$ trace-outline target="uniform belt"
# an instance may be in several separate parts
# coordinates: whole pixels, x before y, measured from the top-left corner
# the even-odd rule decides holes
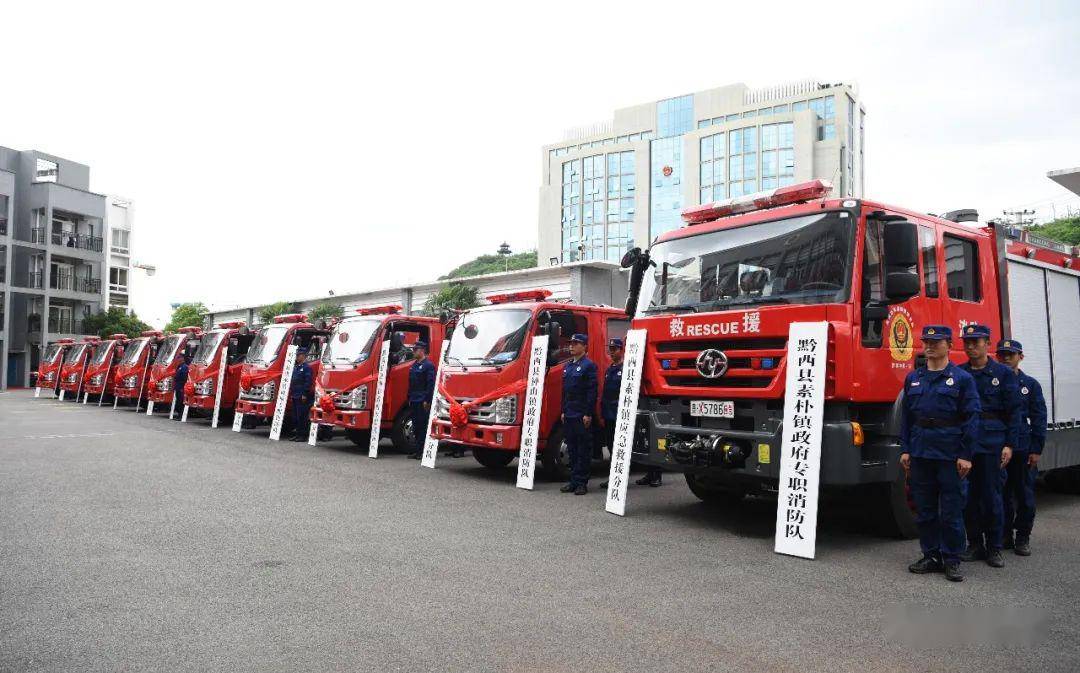
[[[993,420],[999,420],[1005,422],[1004,414],[1000,412],[980,412],[980,418],[984,419]]]
[[[959,418],[919,418],[916,423],[919,427],[928,428],[936,428],[957,427],[963,424],[963,420]]]

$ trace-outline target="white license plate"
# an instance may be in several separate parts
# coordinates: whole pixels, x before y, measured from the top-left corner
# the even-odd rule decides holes
[[[690,410],[691,416],[700,417],[710,417],[731,419],[734,418],[734,401],[726,401],[695,400],[690,402]]]

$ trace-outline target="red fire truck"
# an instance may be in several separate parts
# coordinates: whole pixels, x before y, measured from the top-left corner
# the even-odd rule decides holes
[[[83,385],[83,376],[96,347],[100,343],[100,338],[95,336],[85,336],[83,341],[72,345],[65,355],[60,376],[60,388],[64,391],[66,399],[74,399],[81,393]]]
[[[177,369],[186,356],[191,357],[198,346],[202,335],[202,328],[197,326],[180,327],[176,333],[168,336],[161,345],[150,369],[149,382],[147,393],[148,399],[156,404],[170,405],[173,395],[174,377]]]
[[[239,396],[235,404],[235,412],[245,414],[245,421],[270,421],[273,417],[288,345],[294,344],[309,349],[308,360],[314,378],[318,377],[320,367],[319,356],[329,331],[307,322],[307,316],[303,314],[284,314],[275,317],[272,323],[261,327],[256,333],[247,353],[241,370]]]
[[[144,398],[149,387],[149,373],[150,365],[157,356],[159,348],[165,339],[164,334],[156,330],[149,330],[141,333],[140,337],[133,339],[127,344],[123,357],[116,366],[113,377],[114,395],[117,400],[137,400]]]
[[[320,370],[315,383],[315,403],[311,411],[311,421],[344,429],[345,435],[358,446],[367,447],[370,440],[372,410],[378,378],[377,372],[382,345],[388,338],[390,347],[380,432],[388,432],[397,450],[412,450],[414,433],[407,403],[409,369],[413,360],[413,345],[418,341],[426,342],[433,357],[437,358],[441,350],[445,332],[445,325],[437,318],[401,315],[402,306],[393,305],[359,309],[358,316],[345,319],[335,324],[322,354]]]
[[[50,389],[58,394],[61,375],[61,369],[66,353],[74,343],[74,339],[67,338],[57,340],[49,345],[39,363],[35,386],[45,389]]]
[[[220,410],[222,414],[231,413],[239,395],[241,371],[244,359],[255,337],[242,321],[219,323],[215,328],[203,334],[190,364],[188,379],[185,387],[184,401],[190,408],[212,413],[216,397],[222,350],[226,351],[226,371],[223,383]]]
[[[622,263],[632,270],[628,306],[635,328],[648,330],[639,418],[643,439],[635,445],[634,460],[684,473],[690,489],[703,500],[732,503],[747,494],[775,490],[779,473],[788,326],[794,321],[827,322],[829,331],[820,476],[823,491],[848,487],[869,492],[883,527],[895,534],[914,534],[903,472],[898,467],[899,396],[905,376],[922,360],[918,338],[924,324],[948,324],[956,331],[971,322],[990,325],[996,338],[1018,338],[1027,350],[1023,368],[1042,382],[1051,411],[1050,429],[1040,469],[1052,470],[1080,464],[1080,349],[1076,349],[1075,330],[1080,321],[1080,268],[1074,249],[1051,249],[1032,241],[1010,241],[999,226],[972,222],[972,210],[936,217],[863,199],[829,199],[830,183],[815,181],[686,209],[683,228],[659,236],[649,251],[631,250]],[[965,362],[959,335],[953,341],[953,362]]]
[[[460,315],[443,364],[442,398],[437,406],[433,432],[440,441],[469,447],[477,461],[488,467],[501,468],[512,462],[519,452],[522,426],[521,412],[526,388],[528,353],[535,338],[549,338],[548,369],[544,383],[538,439],[540,464],[547,476],[560,479],[568,474],[568,453],[562,438],[561,417],[562,371],[570,357],[569,340],[574,333],[586,333],[589,338],[587,356],[596,363],[601,375],[610,362],[606,347],[608,338],[624,337],[629,323],[623,310],[602,306],[587,306],[548,300],[551,293],[546,289],[488,296],[490,305],[472,309]],[[450,405],[455,402],[464,404],[468,421],[451,422]],[[599,436],[599,423],[592,426]]]
[[[86,373],[85,392],[91,395],[100,396],[113,394],[114,379],[111,373],[115,370],[117,364],[123,356],[125,346],[129,340],[125,334],[120,333],[110,335],[108,339],[99,343],[89,364]]]

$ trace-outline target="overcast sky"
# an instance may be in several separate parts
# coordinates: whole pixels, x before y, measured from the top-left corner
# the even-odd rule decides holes
[[[0,31],[6,61],[0,91],[0,145],[45,151],[91,165],[91,189],[132,198],[136,205],[135,257],[160,269],[134,307],[148,319],[167,314],[167,302],[198,300],[221,307],[428,280],[506,240],[517,251],[535,247],[542,144],[561,141],[564,129],[608,119],[616,108],[737,82],[759,87],[806,79],[857,82],[867,113],[867,196],[931,212],[973,206],[986,216],[1017,207],[1036,208],[1042,218],[1080,202],[1044,176],[1048,170],[1080,165],[1080,3],[1068,0],[986,9],[991,3],[892,3],[867,11],[868,3],[686,3],[670,2],[406,3],[93,3],[89,2],[7,3]]]

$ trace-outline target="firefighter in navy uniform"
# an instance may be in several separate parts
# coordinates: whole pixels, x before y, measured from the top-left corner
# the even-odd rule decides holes
[[[291,441],[298,442],[306,441],[309,428],[309,418],[312,401],[312,389],[313,377],[311,369],[306,360],[308,352],[307,348],[299,347],[296,352],[296,359],[292,373],[289,390],[289,401],[292,407],[293,433]]]
[[[947,579],[958,582],[964,580],[960,568],[960,556],[964,547],[964,480],[970,472],[978,438],[980,406],[979,396],[972,376],[948,360],[952,332],[947,326],[929,325],[924,327],[921,337],[927,364],[906,375],[901,420],[901,466],[906,471],[915,509],[923,557],[908,567],[913,574],[944,572]]]
[[[966,561],[985,560],[990,567],[1000,568],[1004,566],[1002,555],[1004,517],[1002,500],[1003,470],[1010,460],[1018,439],[1021,409],[1016,375],[1009,367],[988,357],[991,331],[986,325],[970,324],[962,328],[964,350],[970,360],[961,367],[975,379],[981,402],[981,419],[979,437],[970,478],[965,515],[968,547],[962,557]]]
[[[1035,480],[1038,470],[1038,464],[1045,440],[1047,425],[1047,409],[1041,386],[1038,381],[1018,368],[1024,357],[1022,343],[1007,339],[999,342],[997,348],[998,360],[1012,369],[1017,375],[1021,405],[1021,417],[1017,443],[1006,469],[1006,478],[1003,495],[1004,527],[1003,549],[1013,548],[1015,555],[1030,556],[1030,538],[1035,516]]]
[[[427,358],[428,344],[419,340],[413,347],[413,353],[414,361],[409,370],[408,402],[411,416],[414,439],[414,452],[407,457],[420,460],[426,439],[430,408],[434,393],[436,372],[434,364]]]
[[[184,387],[188,379],[190,356],[185,353],[174,375],[173,384],[173,393],[176,402],[175,409],[182,410],[184,403]],[[181,420],[182,414],[175,415],[176,420]]]
[[[586,495],[591,466],[592,450],[592,423],[597,401],[598,385],[596,365],[585,355],[588,342],[587,334],[574,333],[570,340],[571,360],[566,362],[562,382],[562,418],[564,437],[569,453],[571,477],[569,482],[560,489],[563,493],[572,492],[577,495]]]

